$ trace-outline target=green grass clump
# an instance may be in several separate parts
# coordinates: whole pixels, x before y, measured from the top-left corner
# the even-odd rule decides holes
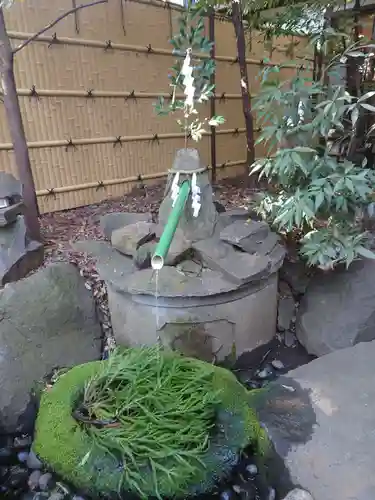
[[[258,443],[261,432],[258,422],[247,405],[247,392],[230,372],[201,361],[180,356],[176,353],[155,347],[126,349],[111,356],[109,361],[89,363],[74,368],[60,378],[50,391],[43,395],[36,427],[36,439],[34,445],[36,453],[67,481],[95,497],[132,493],[140,497],[184,497],[212,489],[216,481],[226,475],[234,465],[241,449],[252,441]],[[76,419],[77,411],[84,416],[83,422]]]

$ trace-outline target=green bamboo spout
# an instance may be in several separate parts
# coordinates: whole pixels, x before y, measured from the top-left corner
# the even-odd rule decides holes
[[[161,236],[151,260],[151,267],[155,270],[159,270],[163,267],[165,258],[166,258],[177,227],[181,216],[183,212],[190,193],[190,181],[185,180],[180,187],[179,193],[175,204],[170,213],[162,235]]]

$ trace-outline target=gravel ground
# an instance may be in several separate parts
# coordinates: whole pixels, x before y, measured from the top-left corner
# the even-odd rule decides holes
[[[45,264],[57,261],[68,261],[78,266],[81,274],[86,279],[86,287],[92,291],[98,308],[98,313],[105,337],[104,350],[104,355],[113,344],[113,339],[105,285],[97,273],[94,260],[72,249],[72,243],[78,240],[87,239],[104,239],[99,227],[100,217],[107,213],[124,211],[133,212],[151,212],[156,220],[160,203],[164,197],[165,182],[152,186],[145,186],[141,188],[136,188],[130,193],[122,197],[106,200],[100,203],[74,209],[45,214],[41,218],[42,232],[45,243]],[[247,178],[237,177],[236,179],[224,181],[214,186],[215,198],[227,208],[238,208],[251,206],[253,197],[255,192],[254,188],[246,187]]]

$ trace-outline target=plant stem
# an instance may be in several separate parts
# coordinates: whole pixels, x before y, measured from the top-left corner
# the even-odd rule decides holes
[[[61,15],[53,21],[26,40],[17,47],[13,49],[13,54],[15,54],[21,50],[33,41],[60,22],[62,20],[72,14],[80,10],[93,6],[100,4],[108,3],[108,0],[98,0],[86,4],[82,4],[73,8]]]
[[[232,0],[232,20],[235,32],[237,45],[237,53],[240,70],[241,84],[242,104],[246,127],[247,149],[247,164],[245,173],[249,174],[249,168],[255,161],[254,141],[253,124],[253,120],[251,110],[251,99],[249,90],[247,66],[246,61],[246,47],[243,23],[242,16],[242,12],[239,0]]]
[[[22,185],[23,197],[26,209],[24,217],[29,236],[36,241],[41,241],[42,237],[40,231],[39,214],[34,181],[23,122],[18,98],[14,73],[14,61],[11,44],[7,33],[4,16],[3,9],[0,8],[0,63],[1,83],[3,91],[4,103],[8,125],[11,137],[18,174],[19,179]]]

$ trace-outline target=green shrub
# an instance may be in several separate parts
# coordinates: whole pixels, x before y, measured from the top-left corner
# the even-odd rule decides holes
[[[338,61],[337,55],[326,67],[327,75],[316,81],[309,77],[304,70],[297,69],[291,78],[285,80],[280,77],[282,66],[268,67],[261,72],[261,91],[256,98],[254,108],[262,131],[257,143],[269,144],[268,157],[257,160],[251,172],[267,178],[273,188],[261,200],[259,211],[282,235],[291,235],[299,241],[300,252],[310,266],[316,266],[325,270],[333,268],[340,263],[350,264],[357,257],[375,258],[374,254],[367,249],[367,234],[362,230],[358,215],[366,211],[371,200],[375,178],[374,171],[367,167],[366,158],[361,165],[347,160],[341,146],[355,133],[358,118],[367,110],[375,111],[375,107],[367,102],[375,93],[370,92],[358,98],[348,95],[343,84],[336,85],[332,83],[333,67]],[[358,52],[347,49],[343,57],[361,56],[366,47],[358,48]],[[349,123],[353,129],[348,131]]]
[[[184,497],[211,490],[217,481],[229,473],[237,460],[241,449],[251,442],[260,447],[262,443],[261,430],[255,416],[248,407],[247,392],[228,370],[154,347],[150,348],[133,348],[114,354],[110,361],[89,363],[74,368],[62,376],[50,390],[43,395],[36,425],[35,453],[65,480],[94,497],[98,497],[129,493],[142,497]],[[72,413],[78,410],[89,420],[94,419],[106,425],[98,426],[76,420]]]

